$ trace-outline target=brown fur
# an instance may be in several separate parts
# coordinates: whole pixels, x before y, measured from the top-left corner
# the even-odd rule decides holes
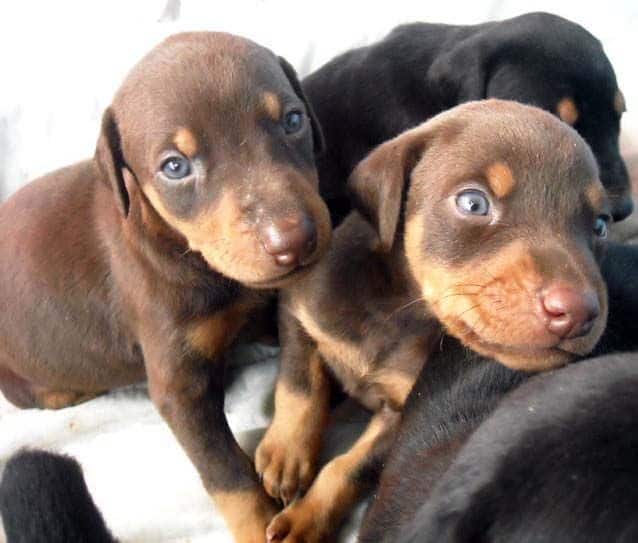
[[[61,408],[120,386],[148,379],[150,396],[195,465],[207,490],[216,498],[238,541],[261,541],[274,507],[260,486],[252,466],[232,436],[223,412],[223,354],[251,313],[270,296],[268,289],[287,283],[313,264],[327,247],[331,229],[327,209],[318,195],[313,153],[321,148],[321,137],[292,67],[269,51],[246,40],[220,33],[190,33],[172,36],[152,51],[132,70],[104,115],[94,159],[54,172],[26,186],[0,207],[0,296],[3,308],[0,319],[0,388],[8,399],[23,407]],[[298,262],[277,263],[263,241],[291,214],[312,222],[317,239]],[[262,109],[263,93],[305,114],[300,130],[291,135]],[[167,160],[187,160],[189,168],[176,180],[164,168]]]
[[[385,441],[393,434],[407,395],[444,327],[468,347],[491,356],[513,368],[537,371],[566,363],[594,348],[607,319],[606,290],[596,263],[604,242],[593,234],[596,218],[609,212],[592,152],[574,130],[546,112],[516,103],[493,100],[461,105],[379,146],[353,171],[351,185],[359,211],[351,214],[334,232],[332,244],[325,258],[300,281],[285,288],[281,295],[282,361],[277,391],[297,389],[300,405],[310,405],[313,397],[307,369],[316,352],[349,394],[375,413],[371,427],[351,450],[325,466],[305,496],[289,505],[269,526],[270,539],[288,543],[325,541],[365,486],[366,475],[385,457]],[[589,332],[567,340],[549,332],[539,304],[544,288],[557,284],[596,294],[601,311]],[[490,201],[491,216],[465,216],[456,208],[457,196],[469,189],[482,191]],[[261,462],[259,468],[271,496],[280,497],[280,465]],[[278,438],[278,449],[285,452],[289,433],[280,435],[272,429],[291,415],[277,411],[268,436],[268,447]],[[592,202],[592,178],[603,197]],[[281,408],[290,413],[299,408],[288,403]],[[375,430],[378,418],[383,418],[383,432]]]

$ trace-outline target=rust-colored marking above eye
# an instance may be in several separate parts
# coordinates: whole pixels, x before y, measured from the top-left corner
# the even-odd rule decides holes
[[[568,97],[565,97],[559,101],[556,107],[557,113],[561,120],[572,126],[576,123],[579,118],[580,114],[578,109],[573,99]]]
[[[626,111],[626,104],[624,96],[622,92],[618,89],[616,92],[614,99],[614,108],[616,112],[620,115]]]
[[[274,121],[279,121],[281,117],[281,112],[282,108],[281,103],[279,99],[274,93],[270,92],[265,92],[262,96],[262,105],[266,114]]]
[[[594,211],[595,212],[599,212],[604,202],[606,196],[602,184],[598,181],[593,181],[586,189],[586,196]]]
[[[198,151],[198,143],[194,134],[188,128],[180,128],[176,133],[173,139],[173,142],[181,153],[190,158],[194,157]]]
[[[514,178],[511,170],[508,165],[502,162],[495,162],[486,168],[486,177],[490,187],[495,196],[500,199],[505,197],[511,193],[515,184]]]

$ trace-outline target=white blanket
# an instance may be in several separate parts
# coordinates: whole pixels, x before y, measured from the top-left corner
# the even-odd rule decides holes
[[[146,386],[140,385],[116,391],[81,405],[56,411],[15,409],[0,395],[0,469],[12,453],[24,446],[37,447],[67,453],[77,458],[84,470],[88,486],[114,535],[124,543],[212,542],[219,543],[232,543],[232,539],[214,505],[204,490],[195,470],[148,398]],[[241,445],[251,454],[268,424],[272,410],[272,393],[276,376],[278,348],[260,345],[237,348],[230,365],[231,382],[226,394],[226,412],[231,426]],[[366,415],[352,405],[341,407],[334,417],[336,421],[326,439],[325,456],[330,457],[347,446],[361,431]],[[354,541],[354,532],[363,510],[362,505],[343,531],[341,541]],[[4,540],[0,529],[0,543]]]

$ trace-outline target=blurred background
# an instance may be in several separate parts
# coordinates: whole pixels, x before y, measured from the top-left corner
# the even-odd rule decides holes
[[[635,0],[587,3],[580,1],[550,1],[528,2],[514,0],[429,2],[422,0],[395,0],[391,2],[260,0],[211,1],[207,0],[143,0],[77,1],[16,0],[3,2],[0,23],[0,202],[27,181],[46,172],[92,155],[97,137],[101,114],[128,70],[146,51],[167,35],[184,30],[222,30],[251,38],[287,58],[303,76],[346,49],[376,41],[398,23],[418,21],[470,24],[509,17],[532,11],[549,11],[566,17],[582,25],[600,39],[616,71],[620,87],[626,98],[628,112],[623,118],[623,131],[638,134],[638,78],[635,59],[638,4]],[[638,150],[638,146],[625,136],[623,144],[626,149]]]

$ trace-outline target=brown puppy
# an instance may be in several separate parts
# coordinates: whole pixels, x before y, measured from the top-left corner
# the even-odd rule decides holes
[[[512,102],[492,100],[459,106],[379,146],[354,170],[351,183],[358,209],[335,231],[328,255],[307,276],[284,291],[281,306],[282,360],[276,392],[274,419],[255,456],[267,493],[288,502],[306,489],[313,479],[322,430],[328,416],[328,371],[340,380],[346,391],[374,413],[369,426],[352,448],[325,466],[303,498],[293,501],[268,527],[269,541],[326,541],[361,492],[367,473],[383,460],[401,416],[402,405],[443,326],[473,350],[494,357],[511,368],[534,371],[564,364],[592,350],[604,329],[607,313],[606,291],[597,263],[609,219],[609,206],[591,149],[573,129],[542,110]]]
[[[0,300],[0,389],[17,406],[59,408],[79,402],[113,388],[148,378],[151,397],[185,449],[239,541],[261,542],[274,508],[260,486],[250,462],[232,437],[223,410],[223,352],[263,295],[253,290],[279,286],[316,260],[326,248],[331,233],[328,212],[317,191],[313,151],[321,145],[320,134],[291,67],[268,50],[246,40],[217,32],[174,35],[154,49],[133,69],[105,113],[95,158],[49,174],[25,187],[0,207]]]

